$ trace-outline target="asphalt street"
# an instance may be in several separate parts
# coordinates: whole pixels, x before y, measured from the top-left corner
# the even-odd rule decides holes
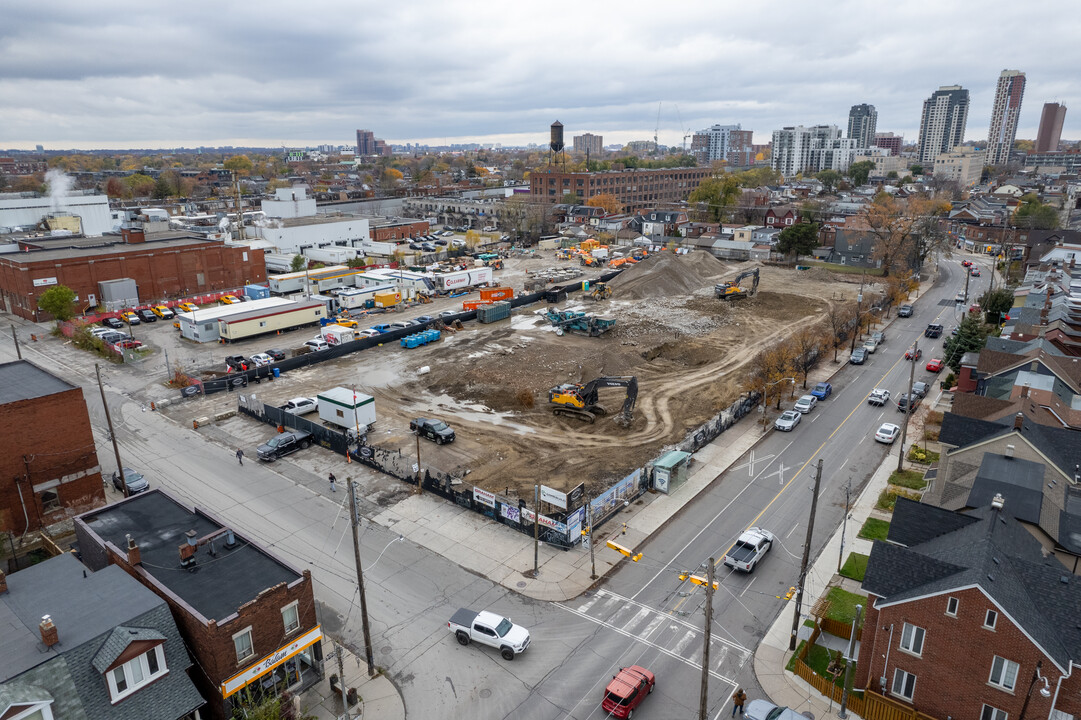
[[[772,432],[648,542],[642,562],[623,564],[593,591],[565,603],[545,603],[524,598],[366,520],[362,524],[361,539],[375,660],[400,687],[410,717],[515,718],[600,718],[603,687],[620,666],[640,663],[658,674],[657,691],[635,712],[638,718],[692,717],[697,713],[701,666],[704,589],[679,579],[679,571],[700,571],[714,557],[720,586],[715,596],[709,704],[711,717],[721,712],[737,683],[757,693],[749,659],[755,646],[782,607],[784,592],[796,583],[809,509],[815,462],[822,457],[824,469],[811,557],[842,520],[845,486],[855,494],[887,452],[899,452],[872,441],[879,422],[901,419],[893,407],[873,408],[865,400],[873,387],[887,387],[895,397],[907,385],[909,365],[903,358],[905,349],[918,338],[924,351],[915,379],[933,381],[923,365],[938,354],[945,337],[924,346],[923,329],[935,319],[949,327],[959,319],[952,298],[965,281],[957,260],[944,261],[937,284],[915,303],[915,316],[892,322],[885,343],[864,366],[844,366],[833,379],[834,392],[790,433]],[[323,478],[288,475],[252,459],[240,467],[230,449],[173,423],[136,401],[121,368],[105,367],[103,373],[123,460],[187,503],[200,506],[300,569],[311,569],[324,630],[341,637],[363,658],[359,611],[344,488],[333,494],[315,488]],[[457,607],[493,610],[529,627],[534,639],[530,650],[510,663],[486,647],[459,647],[445,625]],[[115,465],[92,367],[83,354],[66,345],[26,346],[24,355],[84,386],[104,475]],[[719,562],[725,551],[746,527],[757,524],[776,533],[778,543],[754,574],[733,574]],[[15,359],[10,342],[0,347],[3,360]],[[983,290],[971,285],[970,297]]]

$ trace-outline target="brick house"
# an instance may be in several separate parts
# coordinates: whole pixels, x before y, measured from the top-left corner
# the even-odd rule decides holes
[[[118,720],[198,720],[203,700],[189,676],[192,663],[166,603],[115,566],[92,573],[68,552],[6,577],[0,571],[0,624],[3,628],[3,657],[0,663],[0,718],[7,720],[60,720],[71,718],[114,718]]]
[[[0,445],[0,530],[19,535],[49,527],[105,504],[102,476],[95,448],[95,442],[82,389],[26,360],[0,364],[0,421],[4,428]]]
[[[1043,547],[1045,556],[1057,558],[1067,572],[1081,575],[1081,432],[1039,424],[1020,414],[992,422],[945,413],[939,438],[943,449],[936,478],[923,497],[923,502],[950,510],[963,510],[987,505],[997,493],[1011,500],[1006,511],[1019,521]]]
[[[695,168],[630,169],[595,172],[563,172],[553,167],[535,168],[530,175],[530,196],[535,202],[560,203],[566,194],[575,194],[582,202],[601,194],[614,196],[625,211],[639,211],[665,203],[683,202],[692,191],[704,180],[712,176],[712,170],[708,168]]]
[[[430,225],[426,220],[403,219],[374,222],[371,225],[371,233],[373,241],[380,242],[403,239],[414,239],[429,232]]]
[[[75,519],[75,529],[84,562],[94,570],[115,564],[165,600],[196,663],[192,678],[207,702],[202,714],[214,720],[231,718],[239,697],[250,694],[257,700],[264,696],[299,692],[322,679],[321,627],[317,621],[310,570],[298,571],[259,547],[253,539],[243,538],[199,508],[191,511],[160,490],[153,490]]]
[[[765,226],[782,228],[792,226],[800,222],[798,209],[790,205],[781,205],[783,206],[772,207],[767,210],[765,214],[764,222]]]
[[[952,409],[954,413],[968,417],[994,421],[1020,412],[1036,422],[1055,427],[1081,428],[1081,364],[1043,347],[1032,348],[1020,353],[1000,351],[984,347],[975,357],[975,368],[967,375],[975,382],[974,393],[955,393]]]
[[[1081,715],[1081,674],[1073,667],[1081,661],[1081,627],[1076,620],[1081,603],[1081,580],[1062,574],[1061,565],[1043,555],[1041,546],[1008,511],[1011,500],[998,497],[993,504],[962,514],[898,498],[886,541],[874,542],[863,584],[869,600],[855,676],[855,687],[875,689],[931,717],[999,720],[1052,717],[1062,720]]]

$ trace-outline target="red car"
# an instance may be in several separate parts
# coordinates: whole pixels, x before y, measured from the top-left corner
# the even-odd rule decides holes
[[[926,366],[926,370],[932,372],[939,373],[944,367],[944,362],[940,359],[931,359]]]
[[[922,356],[922,349],[916,348],[915,350],[911,347],[905,352],[905,360],[919,360]]]
[[[960,263],[965,267],[970,267],[973,265],[972,261],[964,260]]]
[[[655,685],[655,677],[653,673],[642,667],[635,665],[621,668],[619,672],[607,686],[601,708],[612,717],[619,718],[630,718],[634,710],[644,699],[648,694],[652,693]]]

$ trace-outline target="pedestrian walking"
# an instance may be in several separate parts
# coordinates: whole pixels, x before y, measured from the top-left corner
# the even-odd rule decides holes
[[[242,467],[243,463],[243,459],[244,455],[242,448],[238,448],[236,452],[236,456],[238,460],[238,462]]]
[[[336,479],[333,473],[329,473],[329,479],[330,489],[332,492],[336,492]]]
[[[738,710],[740,716],[744,716],[744,704],[747,698],[743,688],[738,688],[732,696],[733,706],[732,717],[735,717]]]

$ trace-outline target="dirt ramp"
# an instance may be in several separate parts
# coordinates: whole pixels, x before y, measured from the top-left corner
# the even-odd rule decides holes
[[[625,299],[643,299],[692,294],[696,291],[715,283],[715,278],[728,272],[729,267],[705,251],[696,251],[687,255],[677,255],[673,253],[663,252],[635,265],[623,272],[610,282],[615,297]]]

